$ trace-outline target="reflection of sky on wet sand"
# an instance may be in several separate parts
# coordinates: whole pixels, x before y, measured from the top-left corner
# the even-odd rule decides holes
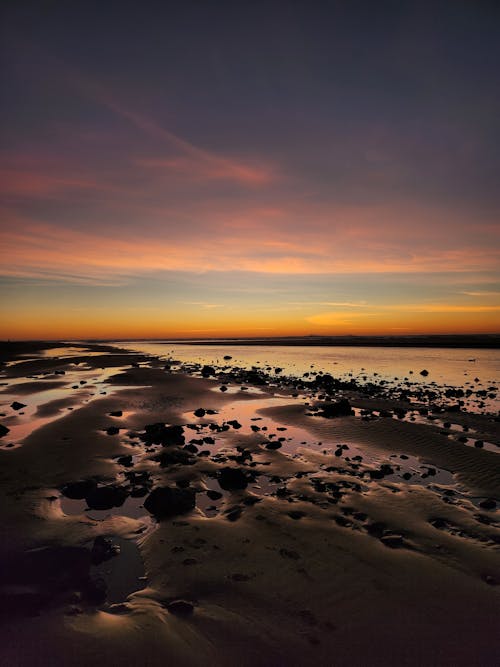
[[[85,500],[73,499],[61,495],[60,499],[61,508],[67,516],[84,514],[90,519],[102,521],[112,516],[126,516],[131,518],[144,520],[148,525],[151,520],[150,516],[143,506],[145,498],[128,496],[121,506],[103,510],[89,509]]]
[[[368,450],[358,443],[343,437],[341,442],[335,434],[335,420],[326,421],[321,417],[309,417],[314,421],[318,419],[331,426],[331,433],[323,433],[321,441],[311,430],[297,426],[283,423],[266,415],[265,409],[285,407],[297,402],[303,405],[308,405],[308,398],[301,396],[294,398],[281,396],[261,399],[240,400],[229,403],[218,410],[216,415],[205,416],[197,421],[201,425],[213,422],[219,424],[233,420],[237,420],[241,428],[231,430],[222,435],[212,432],[208,427],[202,430],[196,437],[211,435],[215,440],[215,444],[209,447],[213,453],[237,446],[239,433],[243,436],[254,435],[264,443],[281,439],[282,446],[278,451],[283,454],[296,457],[307,456],[307,450],[329,454],[337,453],[341,445],[346,447],[338,458],[339,465],[345,463],[357,463],[355,457],[362,457],[362,468],[388,463],[394,468],[394,475],[384,476],[384,480],[405,483],[414,483],[428,485],[428,468],[434,469],[433,481],[443,484],[455,484],[453,475],[448,471],[422,463],[420,459],[410,455],[400,458],[395,454],[388,455],[384,450],[372,447]],[[271,490],[268,479],[263,475],[256,479],[256,488],[261,487],[261,494]],[[406,480],[401,476],[405,473],[411,473],[411,480]],[[231,436],[231,446],[228,445],[227,433]],[[258,426],[260,430],[254,433],[252,426]],[[192,415],[188,413],[185,416],[188,421]],[[258,460],[258,454],[254,455],[254,460]]]
[[[63,347],[57,348],[50,348],[42,350],[39,356],[42,358],[48,358],[52,359],[72,357],[79,355],[83,355],[93,357],[107,355],[109,352],[92,350],[84,347]]]
[[[9,433],[3,438],[2,447],[11,444],[17,445],[25,438],[39,428],[59,418],[67,412],[83,404],[87,404],[104,395],[109,395],[126,387],[120,386],[115,387],[106,383],[109,378],[125,370],[119,367],[95,370],[88,370],[84,367],[79,366],[74,369],[66,370],[65,375],[53,375],[44,377],[64,382],[64,386],[21,395],[16,394],[16,386],[26,382],[26,378],[9,379],[7,388],[9,392],[0,394],[0,412],[6,416],[2,418],[2,423],[9,428]],[[11,408],[11,403],[16,400],[27,406],[17,411]],[[51,403],[55,409],[48,414],[44,414]],[[33,376],[34,381],[39,380],[42,388],[44,380]]]

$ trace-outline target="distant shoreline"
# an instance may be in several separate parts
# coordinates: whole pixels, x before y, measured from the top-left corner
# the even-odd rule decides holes
[[[127,338],[81,338],[62,339],[8,339],[0,340],[0,350],[18,352],[18,349],[25,348],[29,351],[33,349],[45,349],[57,346],[65,347],[85,344],[103,346],[107,348],[115,348],[124,343],[142,342],[193,345],[288,346],[360,347],[394,347],[476,349],[500,349],[500,333],[496,334],[387,336],[314,336],[264,337],[254,338],[250,337],[214,338],[145,338],[141,337]]]
[[[316,346],[329,347],[392,347],[413,348],[476,349],[500,349],[500,334],[480,334],[476,335],[426,335],[404,336],[323,336],[248,338],[224,338],[196,339],[162,338],[98,339],[62,340],[0,341],[0,350],[4,355],[14,351],[18,353],[25,347],[27,352],[34,347],[40,349],[49,348],[57,345],[66,346],[80,343],[97,345],[109,348],[117,348],[122,343],[144,342],[201,346],[215,345],[226,346],[301,346],[312,347]]]
[[[160,342],[193,345],[224,345],[257,346],[261,345],[274,346],[304,346],[359,347],[404,347],[435,348],[500,349],[500,334],[493,334],[489,335],[442,335],[420,336],[335,336],[329,337],[323,336],[260,338],[180,339],[151,339],[150,342]],[[120,343],[125,340],[114,341]]]

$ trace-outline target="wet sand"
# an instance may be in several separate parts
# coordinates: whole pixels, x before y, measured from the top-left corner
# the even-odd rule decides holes
[[[500,629],[500,424],[496,415],[458,411],[453,403],[435,395],[410,402],[348,383],[330,384],[322,377],[305,381],[228,367],[223,370],[175,364],[97,344],[81,350],[56,344],[3,352],[0,423],[8,430],[0,439],[1,532],[0,537],[0,636],[5,665],[91,665],[95,664],[202,665],[209,660],[221,665],[497,665]]]

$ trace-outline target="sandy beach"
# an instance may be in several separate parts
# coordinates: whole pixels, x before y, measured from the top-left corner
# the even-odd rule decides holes
[[[491,665],[498,664],[500,603],[500,420],[497,414],[465,411],[455,397],[421,392],[420,396],[364,388],[320,372],[297,380],[275,370],[247,370],[232,366],[229,358],[220,368],[171,362],[107,345],[43,344],[2,346],[0,454],[1,523],[0,548],[0,616],[3,663],[10,666],[122,664],[198,666],[212,662],[218,665]]]

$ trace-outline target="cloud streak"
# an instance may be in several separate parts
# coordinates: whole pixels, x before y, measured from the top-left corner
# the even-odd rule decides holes
[[[190,178],[198,179],[216,180],[220,179],[246,186],[257,186],[268,185],[277,179],[277,169],[268,165],[255,165],[240,159],[229,157],[196,145],[164,127],[149,117],[126,106],[115,98],[108,88],[84,75],[76,69],[51,57],[52,62],[57,63],[55,68],[68,86],[95,103],[107,109],[126,121],[142,133],[174,152],[174,156],[142,158],[137,160],[137,164],[143,167],[161,169],[178,173]]]
[[[399,256],[392,248],[382,253],[379,249],[374,259],[374,249],[368,244],[361,248],[347,250],[349,244],[340,232],[336,239],[310,240],[305,246],[300,238],[283,242],[279,239],[257,237],[253,234],[241,232],[235,236],[221,233],[198,237],[195,243],[183,236],[173,240],[168,234],[155,237],[114,235],[109,232],[94,233],[20,220],[18,224],[11,224],[2,236],[2,276],[24,275],[36,277],[65,275],[69,278],[95,280],[147,274],[157,271],[244,271],[274,274],[328,274],[371,273],[376,274],[433,272],[440,273],[459,270],[463,273],[497,267],[499,259],[499,251],[493,247],[489,251],[477,249],[431,250],[424,254]],[[365,303],[337,303],[353,308],[366,308]],[[324,302],[324,305],[334,305],[338,302]]]

